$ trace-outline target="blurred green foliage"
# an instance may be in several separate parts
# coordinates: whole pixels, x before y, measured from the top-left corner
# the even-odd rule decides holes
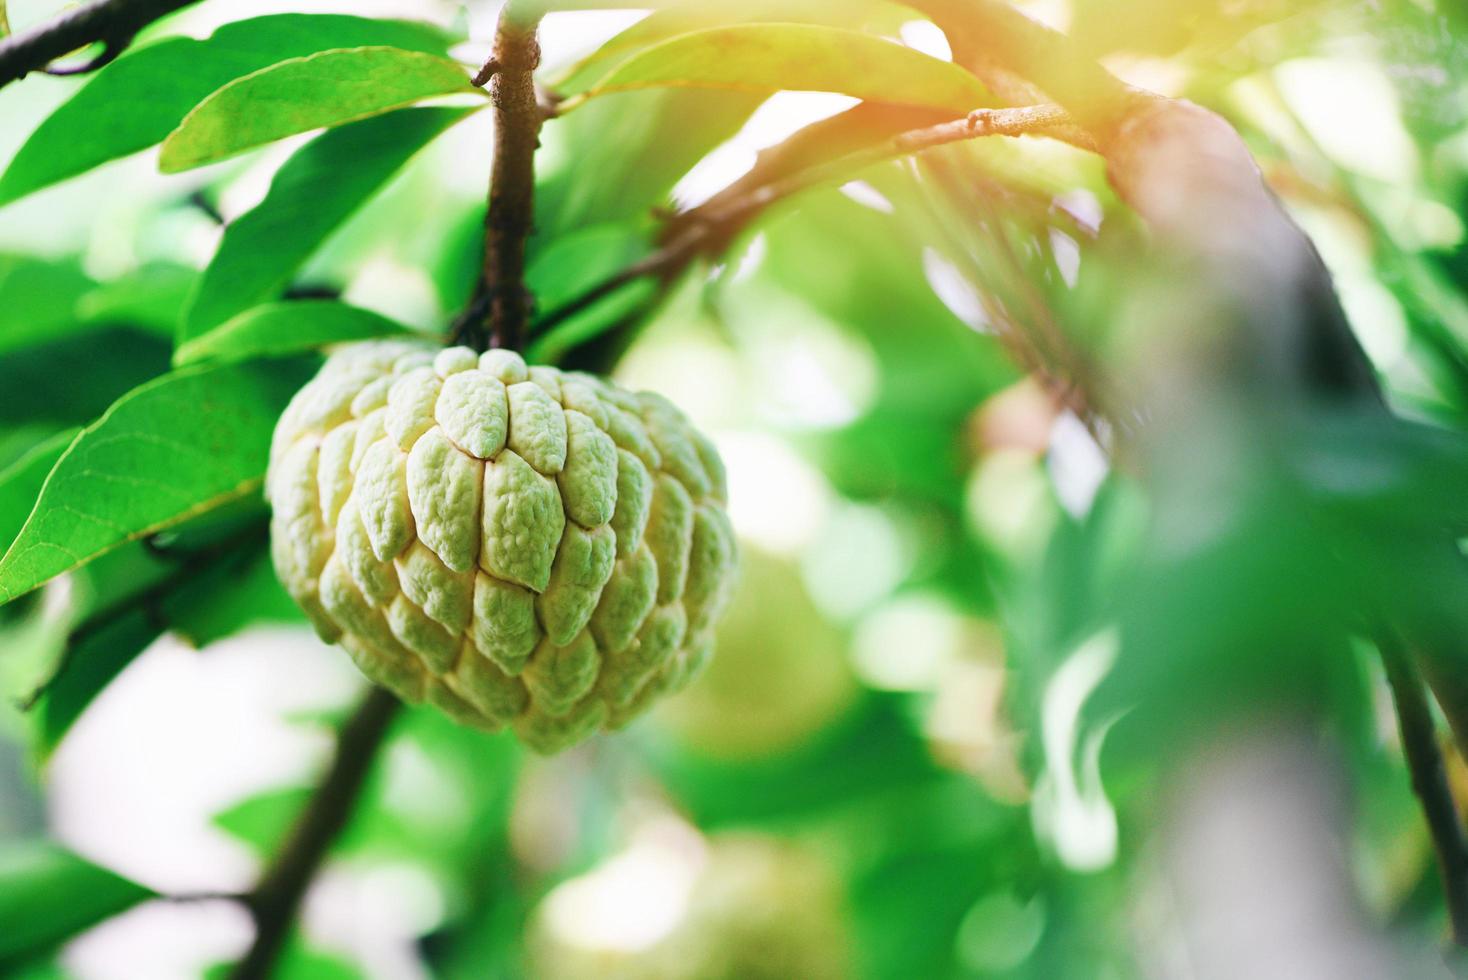
[[[408,956],[434,977],[1129,977],[1141,972],[1134,894],[1152,871],[1145,848],[1169,765],[1221,719],[1274,704],[1304,705],[1341,750],[1353,788],[1351,846],[1360,896],[1375,924],[1430,943],[1446,916],[1363,621],[1386,611],[1460,637],[1468,604],[1454,541],[1468,526],[1468,293],[1468,21],[1447,1],[1228,3],[1072,0],[1070,33],[1124,77],[1215,108],[1244,134],[1270,184],[1320,248],[1396,414],[1322,412],[1294,426],[1256,427],[1243,411],[1161,482],[1100,451],[1083,421],[1030,380],[1006,350],[1006,330],[1059,331],[1099,374],[1122,362],[1138,306],[1153,302],[1144,232],[1111,192],[1096,158],[1045,139],[957,146],[868,169],[766,209],[721,252],[667,280],[630,283],[530,339],[534,359],[620,365],[627,381],[666,389],[716,434],[729,456],[746,578],[707,678],[644,722],[560,759],[527,758],[512,739],[462,730],[427,708],[403,716],[331,861],[334,870],[408,869],[429,893]],[[0,92],[25,129],[0,138],[0,468],[0,722],[6,752],[33,762],[22,778],[0,766],[0,798],[45,795],[46,762],[109,686],[166,633],[201,649],[261,624],[302,624],[269,570],[258,489],[274,419],[323,346],[349,338],[444,330],[469,301],[480,262],[488,132],[477,93],[422,108],[406,104],[462,87],[449,53],[462,31],[357,17],[293,14],[244,19],[194,41],[178,18],[88,80],[27,79]],[[704,4],[656,14],[586,61],[547,67],[579,93],[607,75],[674,86],[598,94],[544,129],[528,277],[545,317],[659,248],[663,211],[683,204],[790,72],[825,91],[963,108],[979,83],[949,63],[879,41],[921,17],[894,3]],[[64,942],[154,894],[25,829],[0,849],[0,971],[66,976]],[[194,107],[244,76],[285,63],[278,118],[237,85],[267,137],[340,122],[319,135],[165,181],[122,159],[164,141]],[[273,853],[311,790],[306,779],[246,787],[212,824],[258,860]],[[372,969],[306,930],[284,957],[280,977],[368,977]],[[401,98],[361,93],[359,48],[425,76],[393,75]],[[247,149],[217,129],[202,136],[196,163]],[[303,57],[329,49],[341,69],[299,79]],[[332,711],[281,722],[311,732],[339,722]],[[1143,423],[1119,411],[1113,436]]]

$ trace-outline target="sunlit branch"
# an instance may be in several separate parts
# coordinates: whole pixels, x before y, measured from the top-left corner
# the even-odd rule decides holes
[[[1129,87],[1089,57],[1067,36],[1045,26],[1002,0],[913,0],[910,6],[928,15],[947,37],[956,62],[969,69],[1001,97],[1032,99],[1040,93],[1066,107],[1077,125],[1102,144],[1136,106],[1157,100],[1157,96]]]
[[[573,317],[633,281],[654,276],[667,283],[700,258],[718,254],[758,214],[776,202],[817,187],[843,183],[867,167],[948,144],[994,135],[1015,136],[1031,133],[1045,133],[1070,121],[1063,110],[1049,104],[1005,109],[980,109],[958,119],[902,132],[875,145],[851,152],[835,160],[821,160],[730,196],[720,194],[707,203],[671,218],[660,249],[627,267],[537,321],[536,329],[539,334]]]

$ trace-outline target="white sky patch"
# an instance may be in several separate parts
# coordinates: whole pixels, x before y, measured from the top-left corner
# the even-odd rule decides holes
[[[947,39],[942,30],[929,20],[913,20],[903,24],[900,29],[900,38],[905,45],[940,60],[952,61],[952,52]]]
[[[688,209],[702,204],[751,170],[757,160],[757,151],[746,146],[730,141],[713,150],[686,173],[673,188],[672,197],[676,206],[681,209]]]
[[[768,238],[764,232],[759,232],[750,242],[748,246],[738,258],[730,281],[737,283],[747,281],[757,272],[763,264],[768,252]]]
[[[1415,145],[1403,126],[1399,104],[1391,81],[1375,62],[1350,58],[1310,58],[1287,61],[1273,72],[1284,98],[1328,156],[1347,169],[1394,184],[1406,184],[1415,180],[1418,170],[1418,157]]]
[[[1057,497],[1062,505],[1072,517],[1079,519],[1090,511],[1096,495],[1109,472],[1109,461],[1083,422],[1073,413],[1067,411],[1060,416],[1052,429],[1048,460],[1051,477]]]
[[[878,212],[889,214],[895,213],[895,207],[889,199],[868,182],[859,180],[846,183],[840,189],[844,195],[862,205]]]
[[[934,292],[950,311],[972,329],[985,333],[992,333],[992,325],[983,307],[979,292],[957,267],[935,249],[928,247],[923,250],[923,262],[927,279]]]
[[[1355,332],[1372,361],[1383,371],[1390,371],[1405,357],[1409,343],[1410,331],[1406,316],[1397,298],[1373,276],[1340,276],[1336,283],[1340,299]]]
[[[244,172],[229,182],[219,194],[216,205],[220,212],[227,221],[233,221],[262,202],[265,198],[279,168],[307,142],[317,134],[302,134],[278,141],[260,151],[258,159],[252,161]]]
[[[414,942],[441,924],[447,908],[439,886],[425,868],[405,862],[389,864],[329,864],[308,893],[304,918],[313,945],[351,961],[371,966],[370,975],[398,980],[430,980]]]
[[[1074,288],[1078,281],[1081,259],[1079,244],[1069,235],[1057,229],[1052,228],[1048,231],[1052,255],[1057,268],[1068,287]]]
[[[1052,199],[1052,206],[1064,212],[1088,231],[1094,234],[1099,232],[1104,218],[1104,208],[1094,193],[1084,188],[1076,188],[1057,195]]]
[[[82,854],[163,892],[234,891],[250,887],[258,862],[245,846],[211,824],[211,816],[258,791],[309,779],[330,744],[329,732],[286,723],[282,717],[293,712],[330,708],[352,697],[360,681],[349,661],[302,629],[253,630],[213,645],[204,657],[169,637],[157,642],[104,691],[62,742],[50,764],[52,827],[58,838]],[[143,968],[142,975],[162,975]]]
[[[598,49],[604,43],[646,17],[651,12],[647,10],[627,9],[623,10],[568,11],[548,13],[542,20],[540,35],[543,65],[551,70],[571,65]]]
[[[94,980],[133,980],[140,976],[164,980],[201,977],[211,965],[240,956],[251,941],[253,930],[247,911],[239,904],[228,900],[192,903],[150,902],[106,920],[67,945],[59,956],[67,975]]]
[[[782,141],[807,125],[849,109],[860,101],[852,97],[827,93],[801,92],[779,92],[762,104],[751,116],[739,133],[705,157],[680,180],[673,190],[673,198],[680,207],[691,207],[702,203],[749,171],[754,165],[759,151]]]

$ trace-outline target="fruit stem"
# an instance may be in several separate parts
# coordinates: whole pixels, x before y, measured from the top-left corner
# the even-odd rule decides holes
[[[474,81],[489,84],[495,108],[496,132],[486,224],[483,268],[473,304],[454,329],[454,341],[482,351],[490,347],[523,350],[534,301],[525,281],[526,247],[534,226],[534,158],[546,113],[537,96],[534,75],[541,56],[537,34],[540,14],[526,15],[512,1],[500,15],[492,58]]]

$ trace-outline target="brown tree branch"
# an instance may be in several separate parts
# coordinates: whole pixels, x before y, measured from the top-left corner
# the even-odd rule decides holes
[[[662,244],[677,237],[685,227],[699,222],[704,214],[721,209],[769,184],[808,168],[879,144],[904,132],[952,121],[951,111],[863,102],[845,111],[809,124],[782,141],[760,151],[753,168],[698,206],[670,217],[659,236]]]
[[[1410,772],[1413,788],[1421,803],[1437,856],[1454,944],[1468,949],[1468,841],[1464,835],[1461,818],[1449,786],[1443,755],[1430,709],[1425,684],[1414,659],[1395,636],[1383,635],[1377,642],[1398,718],[1404,756]]]
[[[533,77],[541,56],[537,35],[539,15],[523,16],[512,1],[501,14],[492,58],[475,78],[475,84],[490,83],[495,109],[496,127],[482,273],[471,308],[454,328],[455,341],[482,350],[492,346],[517,350],[523,348],[534,301],[525,284],[527,242],[534,228],[534,158],[545,116]]]
[[[833,160],[812,152],[807,142],[820,130],[802,131],[799,142],[765,158],[765,181],[742,181],[740,190],[723,192],[698,207],[671,218],[658,250],[620,271],[536,321],[536,333],[542,333],[567,320],[631,282],[654,275],[665,283],[674,280],[697,259],[720,254],[751,220],[774,203],[813,188],[846,181],[868,166],[952,143],[996,135],[1016,136],[1028,133],[1046,133],[1069,122],[1065,112],[1052,104],[1004,109],[978,109],[964,117],[897,133],[874,145],[866,145]],[[792,166],[794,161],[812,161],[804,167]]]
[[[402,704],[392,695],[380,687],[373,687],[339,733],[336,751],[329,768],[270,867],[245,901],[255,923],[256,935],[250,948],[231,973],[232,980],[263,980],[270,975],[290,935],[306,891],[336,839],[348,824],[367,778]]]
[[[166,15],[192,4],[198,0],[94,0],[64,12],[52,21],[0,40],[0,87],[17,80],[34,71],[48,71],[55,74],[73,74],[94,70],[113,60],[126,49],[140,30]],[[52,63],[72,52],[98,42],[105,44],[102,54],[78,66],[55,67]]]

